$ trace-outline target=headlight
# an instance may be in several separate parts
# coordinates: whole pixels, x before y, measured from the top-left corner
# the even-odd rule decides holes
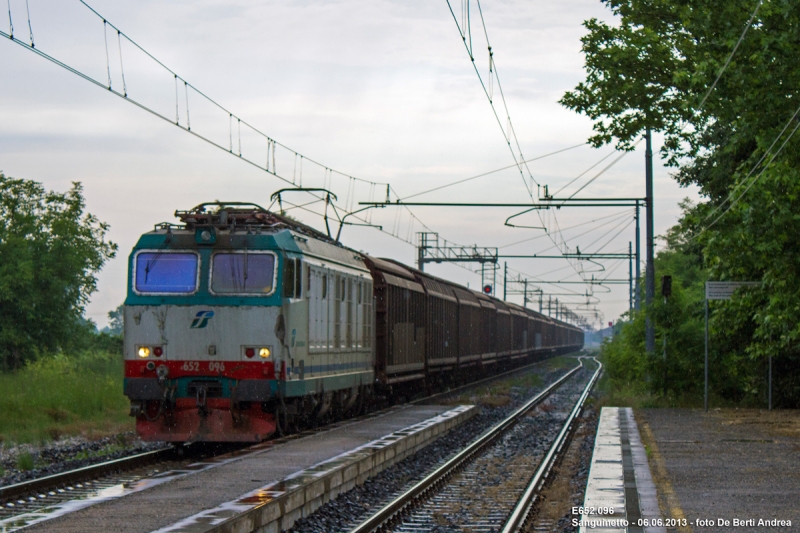
[[[150,348],[145,346],[143,346],[138,349],[138,356],[142,358],[146,358],[149,357],[150,353]]]
[[[269,357],[271,353],[269,348],[264,347],[259,350],[259,354],[261,358],[267,358]]]

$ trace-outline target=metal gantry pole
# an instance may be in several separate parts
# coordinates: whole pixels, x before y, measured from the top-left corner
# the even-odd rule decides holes
[[[527,278],[525,279],[524,280],[524,292],[523,307],[527,308],[528,299],[527,295],[528,293],[527,288],[528,282]]]
[[[634,298],[633,289],[633,272],[632,270],[633,266],[632,245],[629,241],[629,309],[633,309],[633,302]]]
[[[420,271],[424,271],[424,260],[426,240],[423,233],[419,233],[418,258],[418,268]],[[388,191],[388,185],[386,190]],[[388,192],[387,193],[387,199],[388,197]]]
[[[504,262],[504,272],[503,283],[504,287],[503,294],[503,301],[507,300],[507,274],[508,270],[507,266],[507,262]]]
[[[635,219],[636,223],[635,238],[635,271],[636,275],[635,282],[634,307],[638,311],[641,306],[641,285],[640,281],[641,275],[640,232],[640,204],[637,200],[635,210]]]
[[[492,268],[492,286],[491,295],[495,297],[496,297],[497,293],[496,289],[497,275],[497,271],[499,267],[500,266],[496,264],[498,263],[493,263]]]
[[[708,390],[709,372],[708,349],[708,340],[709,334],[708,321],[709,309],[707,296],[706,295],[705,304],[705,346],[704,369],[704,408],[707,413],[708,409]]]
[[[646,196],[645,200],[646,206],[646,289],[645,300],[649,312],[652,304],[655,292],[654,242],[653,199],[653,173],[652,150],[652,134],[649,126],[646,130]],[[646,317],[646,350],[648,354],[652,354],[655,349],[655,333],[653,321],[650,317]]]

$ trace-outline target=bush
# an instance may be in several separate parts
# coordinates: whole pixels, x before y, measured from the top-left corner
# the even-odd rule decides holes
[[[127,415],[129,403],[123,392],[123,360],[119,353],[85,351],[70,356],[62,352],[44,356],[13,373],[0,373],[0,411],[3,415],[0,419],[0,435],[7,440],[18,442],[31,442],[54,439],[62,435],[83,434],[87,436],[108,434],[131,430],[133,421]]]
[[[26,451],[19,454],[17,461],[17,466],[18,470],[25,471],[31,471],[34,467],[34,458],[30,453]]]

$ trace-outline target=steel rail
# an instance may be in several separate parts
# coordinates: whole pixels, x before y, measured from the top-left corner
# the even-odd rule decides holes
[[[524,415],[534,407],[540,403],[584,366],[581,358],[580,364],[572,369],[548,387],[526,403],[504,420],[497,424],[471,444],[397,498],[389,503],[355,528],[349,533],[367,533],[375,531],[391,524],[405,511],[428,493],[434,490],[478,454],[494,442],[509,429]]]
[[[410,405],[424,404],[440,398],[456,394],[460,392],[495,380],[499,380],[518,373],[521,373],[545,362],[552,358],[561,355],[568,355],[575,352],[569,352],[566,354],[558,354],[552,353],[537,361],[502,372],[497,374],[493,374],[487,377],[461,385],[445,391],[435,393],[428,396],[407,402]],[[555,349],[563,348],[562,345]]]
[[[87,481],[107,474],[129,470],[164,460],[177,460],[182,458],[175,447],[166,447],[160,449],[82,467],[10,485],[0,487],[0,502],[6,502],[31,494],[44,492],[74,483]],[[456,393],[493,380],[501,379],[506,376],[524,371],[547,360],[542,360],[526,365],[445,391],[406,403],[410,405],[428,402],[440,397]],[[357,417],[351,418],[314,430],[307,430],[288,436],[289,439],[299,438],[308,434],[314,434],[337,427],[342,423],[354,422],[381,414],[398,406],[392,406]]]
[[[597,362],[598,367],[563,426],[561,431],[537,469],[521,497],[509,516],[500,533],[514,533],[521,530],[527,523],[541,487],[548,477],[558,457],[566,450],[568,441],[574,427],[573,423],[581,411],[586,399],[602,370],[602,365],[597,359],[593,358]]]
[[[57,487],[124,470],[128,470],[163,460],[178,458],[176,448],[168,447],[108,461],[18,483],[0,488],[0,501],[4,501],[46,489]]]

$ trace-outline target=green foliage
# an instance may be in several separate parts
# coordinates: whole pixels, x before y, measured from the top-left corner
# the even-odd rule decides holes
[[[128,415],[129,402],[123,394],[123,359],[119,353],[95,352],[86,351],[72,356],[61,353],[41,357],[12,373],[0,374],[0,412],[4,413],[0,418],[0,439],[16,442],[35,442],[73,434],[99,435],[112,434],[131,430],[132,419]]]
[[[646,126],[665,133],[664,155],[673,166],[678,166],[681,156],[694,156],[707,150],[710,133],[721,126],[732,137],[746,142],[776,134],[795,109],[800,79],[800,67],[795,60],[800,38],[796,29],[800,20],[800,5],[790,0],[764,2],[735,55],[707,100],[703,99],[734,48],[756,5],[752,0],[735,0],[724,2],[712,0],[602,0],[615,15],[614,23],[608,25],[594,18],[583,23],[589,32],[582,40],[587,72],[587,79],[561,99],[562,105],[593,118],[596,134],[591,140],[597,146],[617,140],[618,147],[628,148]]]
[[[109,324],[107,330],[103,330],[111,335],[122,336],[124,332],[124,311],[123,309],[124,305],[120,305],[115,310],[108,312]]]
[[[701,248],[684,240],[685,229],[679,225],[671,229],[667,237],[667,247],[656,255],[656,269],[659,274],[673,276],[672,293],[669,298],[657,297],[649,308],[629,315],[627,321],[621,323],[613,339],[607,339],[601,349],[609,380],[607,388],[611,395],[642,407],[660,405],[698,406],[702,404],[704,381],[705,315],[704,282],[710,274],[698,253]],[[710,302],[709,338],[710,394],[717,404],[762,406],[766,397],[766,370],[764,357],[757,352],[758,341],[753,338],[755,327],[754,308],[768,306],[761,296],[760,289],[740,289],[730,301]],[[792,379],[776,379],[775,396],[778,405],[795,405]],[[647,357],[644,345],[645,316],[653,320],[656,332],[656,352]],[[691,213],[696,208],[686,201],[683,205],[685,213]],[[797,372],[787,370],[789,377]],[[791,361],[791,356],[780,360]]]
[[[612,382],[636,385],[651,394],[696,396],[702,382],[703,282],[707,280],[762,280],[762,287],[742,291],[729,301],[711,303],[711,383],[713,394],[723,402],[758,403],[765,399],[766,357],[775,357],[775,399],[778,406],[800,406],[800,187],[800,135],[794,135],[800,94],[800,65],[795,58],[800,47],[800,3],[785,0],[757,3],[752,1],[603,0],[617,17],[611,25],[593,19],[585,23],[589,32],[583,39],[587,79],[563,97],[560,103],[593,119],[596,134],[591,140],[596,146],[612,142],[627,150],[646,127],[665,134],[662,155],[669,165],[680,167],[675,177],[682,186],[697,185],[708,201],[697,205],[685,204],[682,220],[667,235],[668,247],[656,260],[657,276],[672,274],[676,288],[666,305],[658,298],[646,311],[657,326],[657,354],[649,361],[643,356],[644,315],[634,315],[615,340],[603,348]],[[754,20],[716,85],[711,89],[758,4]],[[667,362],[661,355],[664,334],[667,339]]]
[[[82,320],[83,309],[90,295],[96,288],[96,273],[108,259],[114,257],[117,246],[104,240],[109,227],[89,214],[84,214],[84,201],[80,184],[76,182],[67,193],[48,192],[38,182],[9,178],[0,173],[0,368],[11,369],[20,367],[39,352],[54,352],[74,346],[74,340],[84,340],[94,327]]]
[[[34,458],[30,453],[26,451],[19,454],[17,461],[17,466],[18,470],[23,471],[31,471],[34,467]]]

